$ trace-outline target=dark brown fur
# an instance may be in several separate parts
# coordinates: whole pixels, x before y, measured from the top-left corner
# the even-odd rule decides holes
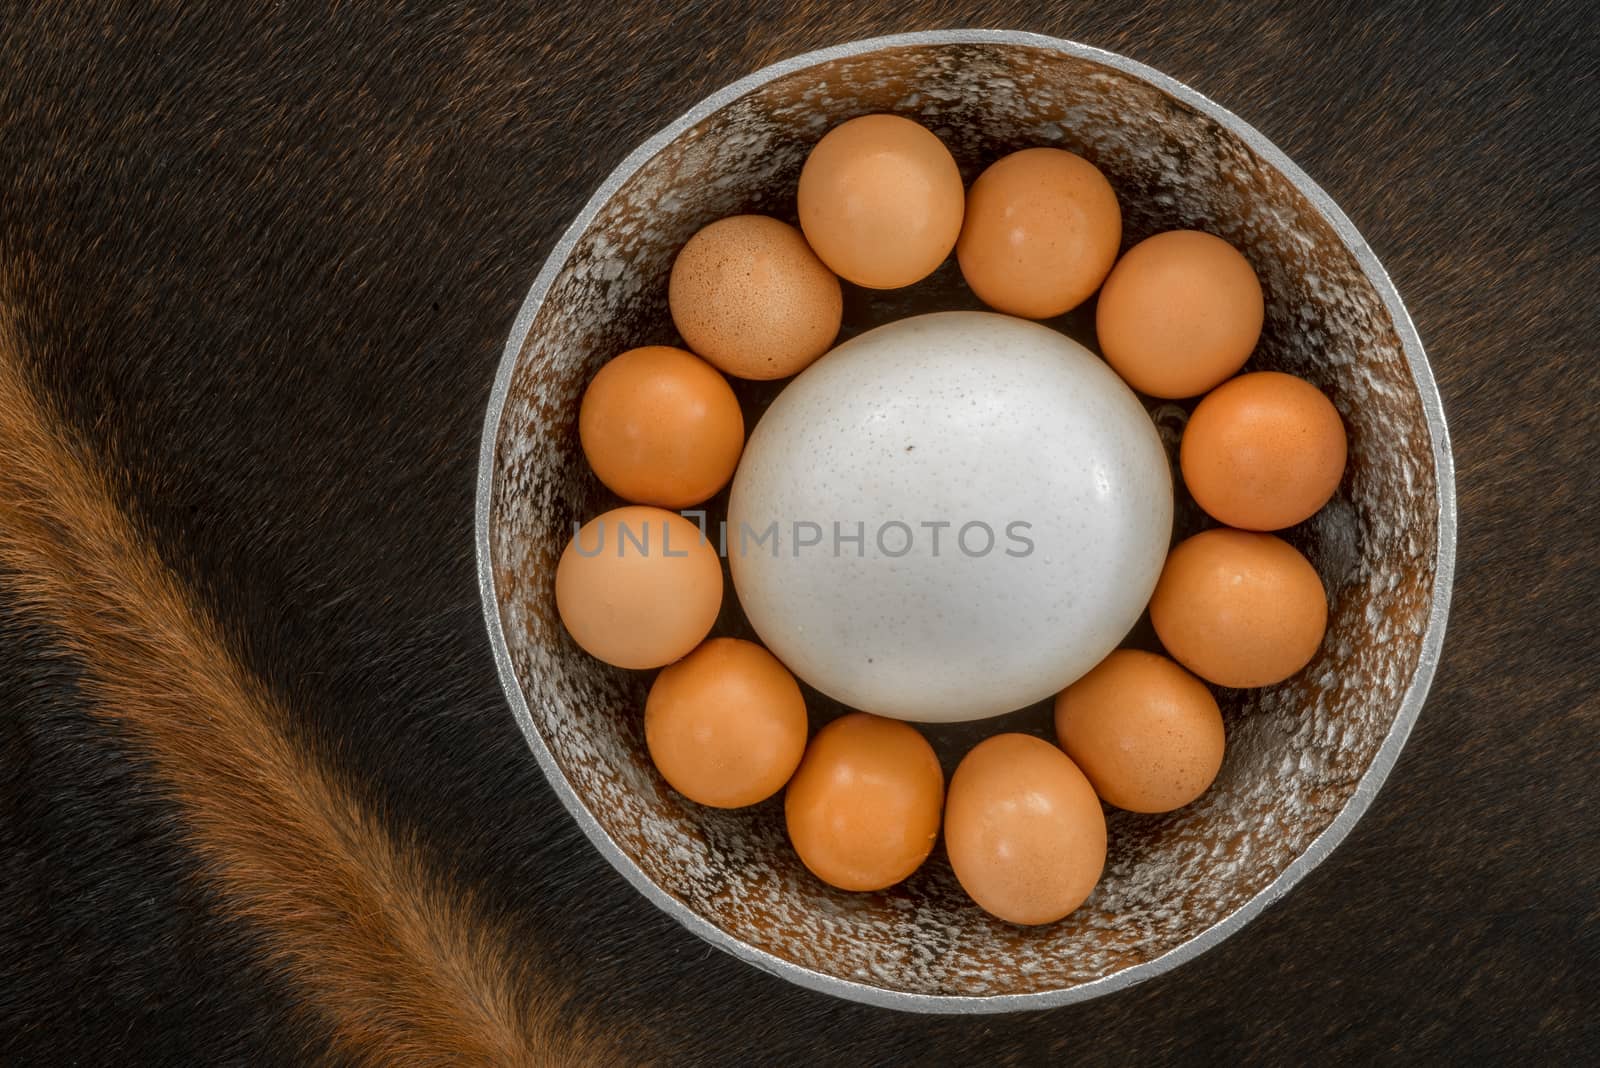
[[[367,1064],[599,1064],[600,1052],[554,1024],[556,1007],[548,983],[519,984],[522,963],[497,925],[479,913],[468,891],[439,882],[409,843],[391,837],[357,796],[284,733],[288,716],[262,682],[238,663],[213,620],[189,596],[135,525],[123,514],[103,473],[61,429],[59,416],[32,391],[0,296],[0,585],[14,606],[53,628],[60,646],[83,666],[82,690],[95,714],[111,722],[146,756],[159,780],[181,806],[188,843],[231,914],[257,930],[269,961],[288,976],[345,1057]]]
[[[1600,590],[1594,466],[1600,125],[1594,20],[1584,3],[1356,6],[1322,0],[1301,4],[988,5],[978,22],[1066,35],[1146,60],[1234,109],[1293,156],[1352,215],[1404,293],[1438,374],[1460,467],[1461,553],[1445,661],[1422,719],[1380,798],[1349,840],[1291,895],[1221,947],[1138,989],[1067,1010],[999,1019],[905,1018],[800,991],[704,946],[647,905],[592,851],[547,789],[507,713],[485,647],[471,560],[472,481],[486,389],[512,316],[550,243],[598,181],[630,148],[709,91],[780,56],[854,37],[972,21],[916,0],[855,4],[787,3],[411,5],[12,3],[0,16],[0,266],[14,271],[15,337],[58,441],[73,441],[81,465],[111,469],[140,552],[165,562],[173,598],[162,617],[215,620],[220,646],[124,632],[101,608],[160,603],[64,566],[111,568],[89,542],[39,538],[51,517],[12,497],[4,506],[35,555],[6,564],[5,583],[51,580],[31,602],[0,596],[0,1062],[250,1064],[382,1059],[405,1022],[387,999],[342,1000],[393,967],[408,1001],[436,988],[425,951],[376,956],[377,929],[341,930],[328,912],[388,884],[440,901],[412,931],[443,931],[491,992],[527,961],[549,1018],[513,999],[486,1030],[446,994],[416,1027],[555,1041],[577,1021],[622,1043],[625,1058],[690,1063],[1579,1063],[1596,1048],[1600,841],[1592,832],[1599,668],[1592,615]],[[159,697],[175,722],[198,731],[193,671],[282,720],[274,793],[230,798],[242,768],[203,747],[167,764],[103,711]],[[319,806],[296,794],[319,782],[360,804],[360,850],[307,837]],[[210,839],[254,860],[232,886]],[[260,833],[225,839],[249,801]],[[325,888],[310,874],[349,863],[348,883]],[[280,844],[321,841],[297,870]],[[249,905],[278,878],[301,891]],[[415,857],[386,878],[384,856]],[[331,964],[308,946],[340,946]]]

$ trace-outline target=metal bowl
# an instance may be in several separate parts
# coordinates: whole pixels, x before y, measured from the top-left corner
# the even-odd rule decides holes
[[[486,415],[478,486],[476,536],[483,607],[499,673],[516,718],[552,786],[602,854],[650,900],[703,938],[774,975],[842,997],[915,1012],[987,1012],[1060,1006],[1126,987],[1194,957],[1244,925],[1324,859],[1370,805],[1415,722],[1441,651],[1456,541],[1452,462],[1439,398],[1420,343],[1400,298],[1368,246],[1327,195],[1258,132],[1193,90],[1126,58],[1071,42],[1021,33],[956,30],[866,40],[785,60],[713,94],[636,150],[607,178],[548,256],[512,328]],[[1278,687],[1222,693],[1230,747],[1218,781],[1198,803],[1163,817],[1109,812],[1110,849],[1102,883],[1080,910],[1054,925],[1025,929],[992,918],[967,901],[939,850],[907,883],[873,895],[837,892],[808,875],[786,842],[779,800],[741,811],[710,811],[679,798],[651,768],[640,714],[650,675],[612,669],[586,656],[566,636],[555,613],[552,572],[573,525],[612,504],[584,463],[574,427],[582,388],[601,363],[629,346],[674,340],[665,297],[673,254],[699,226],[724,215],[755,210],[792,217],[795,182],[806,151],[827,128],[854,115],[883,110],[915,117],[944,138],[968,176],[1008,149],[1056,144],[1086,155],[1110,177],[1124,206],[1126,242],[1172,227],[1206,228],[1239,246],[1257,268],[1267,297],[1267,321],[1253,365],[1307,376],[1333,396],[1348,422],[1351,464],[1335,501],[1291,536],[1319,569],[1330,595],[1329,635],[1315,661]],[[854,325],[936,307],[960,286],[934,283],[909,293],[851,302]],[[1169,431],[1184,415],[1172,407],[1155,413]],[[721,625],[738,629],[736,607]]]

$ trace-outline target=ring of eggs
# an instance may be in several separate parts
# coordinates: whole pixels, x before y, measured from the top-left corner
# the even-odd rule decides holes
[[[1250,262],[1219,237],[1191,230],[1154,234],[1119,257],[1123,221],[1114,189],[1090,161],[1056,148],[1024,149],[994,162],[965,190],[953,157],[932,131],[899,116],[867,115],[836,126],[815,145],[798,179],[798,227],[755,214],[710,223],[686,243],[671,271],[667,304],[688,350],[656,345],[627,351],[599,371],[582,400],[578,436],[596,477],[627,502],[577,529],[555,569],[555,605],[570,636],[589,654],[623,669],[661,668],[644,707],[646,745],[664,780],[693,802],[726,809],[758,803],[783,790],[788,836],[805,867],[840,890],[877,891],[907,878],[930,854],[942,827],[953,874],[980,908],[1016,924],[1053,923],[1091,894],[1105,863],[1107,830],[1101,803],[1152,814],[1185,806],[1210,787],[1223,762],[1225,726],[1209,687],[1271,686],[1307,666],[1322,642],[1329,609],[1313,565],[1273,532],[1306,520],[1337,492],[1348,449],[1336,408],[1310,382],[1270,371],[1239,375],[1261,335],[1265,300]],[[892,322],[835,347],[845,303],[840,278],[870,290],[904,287],[932,273],[953,252],[968,287],[995,312],[942,312]],[[1028,734],[997,733],[966,753],[946,786],[936,753],[911,721],[945,722],[994,716],[1054,696],[1054,744]],[[1194,501],[1219,523],[1168,550],[1174,503],[1168,458],[1135,390],[1160,399],[1197,398],[1177,459]],[[722,607],[721,561],[700,528],[676,512],[712,497],[731,480],[724,547],[740,604],[762,644],[708,636]],[[743,413],[723,374],[759,381],[792,377],[745,440]],[[1094,320],[1103,360],[1062,334],[1027,320],[1063,315],[1099,291]],[[808,741],[805,700],[796,677],[859,711],[834,719]],[[1171,657],[1117,647],[1147,605],[1155,634]]]

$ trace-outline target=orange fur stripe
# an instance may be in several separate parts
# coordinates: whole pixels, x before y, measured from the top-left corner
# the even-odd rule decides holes
[[[232,656],[221,629],[168,568],[117,502],[110,482],[29,382],[5,308],[0,307],[0,575],[18,604],[48,624],[85,668],[82,686],[95,714],[115,723],[143,754],[183,810],[190,845],[200,855],[205,876],[235,914],[252,922],[270,959],[330,1027],[338,1054],[364,1064],[589,1064],[601,1059],[590,1037],[568,1031],[558,1019],[559,999],[521,973],[501,931],[427,868],[414,845],[393,838],[343,782],[285,735],[286,713],[261,681]]]

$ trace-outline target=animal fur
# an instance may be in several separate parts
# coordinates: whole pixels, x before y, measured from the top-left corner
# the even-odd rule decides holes
[[[441,884],[409,842],[380,826],[370,806],[305,745],[285,736],[288,715],[262,681],[239,663],[215,622],[174,578],[144,534],[118,507],[107,479],[64,432],[59,418],[31,389],[0,298],[0,571],[13,610],[51,628],[55,644],[80,667],[78,691],[89,713],[113,725],[175,802],[202,878],[222,908],[256,933],[264,961],[287,979],[345,1056],[371,1065],[599,1063],[598,1056],[580,1056],[556,1024],[549,987],[518,982],[523,962],[494,921],[478,913],[469,891]]]
[[[904,1017],[806,993],[708,948],[644,903],[591,849],[548,791],[506,711],[485,646],[471,561],[472,481],[485,394],[510,320],[549,245],[597,182],[631,147],[714,88],[781,56],[854,37],[970,21],[925,2],[411,5],[9,3],[0,12],[0,256],[7,338],[0,385],[0,1064],[425,1063],[432,1059],[699,1063],[1574,1063],[1593,1048],[1600,856],[1590,817],[1597,695],[1593,359],[1600,189],[1594,31],[1586,5],[1211,5],[991,5],[977,22],[1055,33],[1131,54],[1192,84],[1257,125],[1322,183],[1373,243],[1407,300],[1439,375],[1460,468],[1461,560],[1445,661],[1422,720],[1374,810],[1316,875],[1226,944],[1138,989],[1062,1011],[994,1019]]]

